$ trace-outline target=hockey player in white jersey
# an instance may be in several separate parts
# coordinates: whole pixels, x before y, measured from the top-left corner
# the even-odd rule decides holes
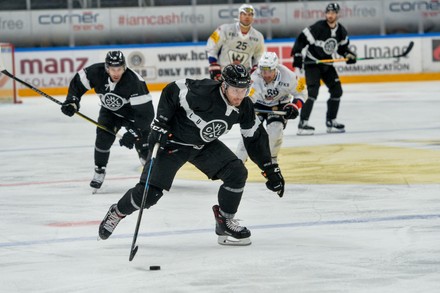
[[[258,61],[264,53],[264,37],[261,32],[252,27],[255,13],[255,9],[250,4],[242,4],[239,9],[239,17],[238,22],[229,24],[224,24],[218,27],[209,37],[206,48],[209,62],[209,70],[211,79],[217,80],[221,79],[221,72],[224,67],[230,64],[242,64],[252,73],[256,68]]]
[[[265,52],[258,64],[258,69],[252,74],[251,78],[253,82],[250,93],[250,97],[254,103],[255,110],[260,120],[266,122],[266,129],[269,136],[269,142],[272,159],[272,163],[277,163],[277,157],[283,141],[283,131],[287,124],[287,119],[294,119],[299,115],[299,111],[307,98],[307,92],[303,81],[298,82],[298,78],[296,74],[283,65],[279,64],[278,57],[274,52]],[[237,148],[236,154],[244,163],[248,156],[242,140],[241,139]],[[286,111],[286,115],[280,115],[273,113],[264,113],[262,112],[281,111]]]

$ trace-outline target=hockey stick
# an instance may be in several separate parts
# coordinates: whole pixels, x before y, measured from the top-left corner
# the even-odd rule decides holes
[[[138,245],[137,247],[136,242],[142,217],[143,213],[143,209],[145,208],[146,200],[149,189],[150,184],[149,184],[151,172],[153,165],[155,159],[160,145],[161,144],[157,143],[154,146],[151,157],[146,183],[139,212],[135,230],[133,237],[130,253],[129,257],[129,261],[132,261],[136,254],[138,250]]]
[[[369,60],[390,59],[405,57],[409,54],[412,49],[414,45],[414,41],[411,41],[405,51],[400,54],[384,57],[366,57],[356,58],[357,61]],[[319,64],[328,63],[344,62],[348,60],[348,58],[339,58],[337,59],[327,59],[317,60],[305,61],[304,64],[307,65]]]
[[[4,68],[0,60],[0,71],[7,76],[15,80],[25,86],[31,89],[41,95],[58,104],[58,105],[62,105],[63,103],[49,95],[45,93],[37,88],[15,76],[9,72]],[[99,128],[119,138],[122,138],[122,135],[119,134],[114,132],[106,127],[100,124],[94,120],[83,114],[78,111],[74,113],[89,122],[95,125]]]
[[[273,110],[275,111],[269,110],[259,109],[255,109],[255,112],[258,113],[265,113],[269,114],[282,115],[286,115],[286,111],[279,111]]]

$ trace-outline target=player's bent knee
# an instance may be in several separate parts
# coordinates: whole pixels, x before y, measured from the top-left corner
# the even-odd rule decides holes
[[[163,190],[151,184],[148,188],[148,193],[146,199],[145,208],[148,208],[156,204],[158,201],[163,195]],[[140,207],[142,202],[142,198],[145,190],[145,184],[141,183],[138,183],[134,189],[132,191],[132,197],[135,203],[138,207]]]
[[[270,138],[273,139],[279,139],[283,134],[283,130],[285,126],[285,125],[284,121],[272,121],[272,123],[269,123],[268,121],[267,128],[267,132]]]
[[[224,184],[230,187],[235,188],[242,188],[245,184],[248,176],[248,172],[246,168],[241,160],[237,159],[228,163],[228,165],[222,170],[219,178],[223,180]]]
[[[163,195],[163,190],[155,186],[151,185],[150,184],[146,200],[145,208],[149,209],[148,208],[156,204]]]
[[[98,149],[107,150],[109,150],[114,142],[115,140],[115,136],[113,135],[109,135],[106,133],[105,133],[96,138],[96,140],[95,144]]]
[[[329,90],[330,94],[330,99],[338,99],[342,96],[343,92],[342,88],[340,83],[338,83]]]

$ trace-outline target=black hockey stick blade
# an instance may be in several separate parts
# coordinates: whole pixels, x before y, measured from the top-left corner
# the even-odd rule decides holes
[[[357,58],[357,60],[366,60],[383,59],[392,59],[405,57],[409,54],[412,49],[414,45],[414,43],[415,42],[411,41],[405,51],[401,53],[401,54],[384,57],[373,57]]]
[[[412,49],[414,45],[414,41],[411,41],[405,51],[398,55],[387,56],[383,57],[364,57],[356,58],[357,61],[368,60],[389,59],[393,59],[405,57],[409,54]],[[336,59],[330,59],[314,60],[304,61],[304,64],[308,65],[317,64],[328,64],[340,62],[346,62],[348,58],[338,58]]]
[[[133,250],[133,247],[130,253],[129,260],[130,261],[132,261],[136,254],[138,250],[138,246],[135,246]]]
[[[406,50],[399,56],[397,57],[404,57],[409,54],[413,47],[414,46],[414,42],[412,41],[411,41],[408,46]]]

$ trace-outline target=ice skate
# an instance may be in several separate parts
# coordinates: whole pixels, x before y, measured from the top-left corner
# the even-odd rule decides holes
[[[338,123],[335,119],[331,120],[328,120],[326,123],[327,129],[327,133],[344,133],[345,131],[345,125],[343,124]]]
[[[314,134],[315,128],[312,126],[308,125],[308,121],[306,120],[300,120],[298,127],[298,130],[297,135],[305,136],[306,135],[312,135]]]
[[[233,218],[226,218],[222,213],[218,205],[214,205],[213,210],[216,221],[216,227],[215,231],[218,236],[218,243],[222,245],[243,246],[251,244],[250,235],[251,237],[251,232],[245,227],[239,226],[238,220],[234,220]]]
[[[92,187],[92,193],[94,194],[96,193],[98,189],[100,189],[103,183],[106,174],[105,167],[101,167],[103,168],[95,168],[95,171],[94,176],[91,182],[90,183],[90,187]]]
[[[109,238],[118,224],[125,216],[119,212],[117,208],[117,204],[113,204],[110,208],[100,225],[99,228],[99,237],[103,240],[105,240]]]

